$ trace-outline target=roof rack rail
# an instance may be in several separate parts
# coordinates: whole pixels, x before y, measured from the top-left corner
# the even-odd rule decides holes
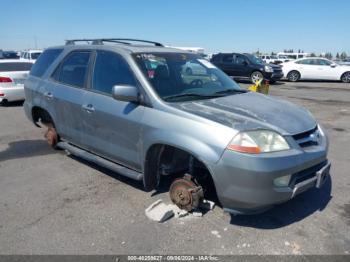
[[[151,41],[145,40],[136,39],[120,38],[103,38],[101,39],[76,39],[66,40],[66,45],[75,45],[75,42],[86,42],[87,44],[98,45],[102,45],[104,41],[105,42],[119,43],[122,44],[131,45],[130,41],[131,42],[137,42],[153,44],[156,46],[163,47],[164,45],[158,42]]]

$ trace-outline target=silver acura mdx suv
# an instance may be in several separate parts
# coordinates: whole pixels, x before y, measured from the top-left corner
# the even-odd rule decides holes
[[[180,207],[190,209],[196,206],[200,197],[213,193],[226,211],[237,214],[244,214],[262,211],[276,204],[284,202],[310,188],[320,188],[329,175],[330,165],[327,159],[328,141],[324,130],[307,110],[291,103],[243,89],[214,65],[196,54],[165,47],[159,43],[132,39],[67,40],[66,45],[46,49],[34,65],[25,84],[25,100],[24,107],[27,117],[37,125],[47,127],[46,138],[51,146],[64,149],[75,155],[136,180],[143,181],[145,190],[149,191],[155,189],[166,175],[176,178],[170,188],[171,199]],[[187,74],[187,67],[201,69]]]

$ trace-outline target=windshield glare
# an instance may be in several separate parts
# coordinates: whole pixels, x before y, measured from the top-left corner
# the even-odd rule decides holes
[[[238,84],[211,63],[200,56],[195,54],[177,53],[136,53],[134,58],[147,79],[148,79],[153,88],[162,99],[168,102],[175,102],[205,99],[222,96],[231,95],[235,93],[244,92],[244,89],[241,89]]]
[[[260,58],[254,55],[250,54],[246,54],[246,55],[250,61],[254,64],[265,64],[263,60]]]

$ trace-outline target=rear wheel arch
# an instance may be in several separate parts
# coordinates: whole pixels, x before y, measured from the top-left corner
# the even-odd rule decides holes
[[[340,80],[345,83],[350,83],[350,71],[345,71],[347,72],[344,72],[341,76]]]

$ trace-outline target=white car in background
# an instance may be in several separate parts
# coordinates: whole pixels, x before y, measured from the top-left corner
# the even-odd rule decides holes
[[[20,60],[27,61],[34,63],[41,54],[44,51],[42,50],[28,50],[21,52]]]
[[[299,80],[332,80],[341,81],[346,83],[350,83],[350,70],[349,66],[340,65],[333,62],[327,59],[323,58],[317,58],[305,58],[287,62],[282,64],[282,69],[284,74],[289,81],[295,82]]]
[[[292,60],[284,56],[280,56],[280,57],[276,55],[261,55],[260,57],[265,63],[270,64],[268,63],[276,64],[280,64],[284,62],[289,62],[287,61]]]
[[[24,82],[26,79],[33,64],[32,62],[19,60],[14,60],[0,60],[0,104],[4,105],[8,102],[19,101],[24,100],[25,96],[24,95]]]

